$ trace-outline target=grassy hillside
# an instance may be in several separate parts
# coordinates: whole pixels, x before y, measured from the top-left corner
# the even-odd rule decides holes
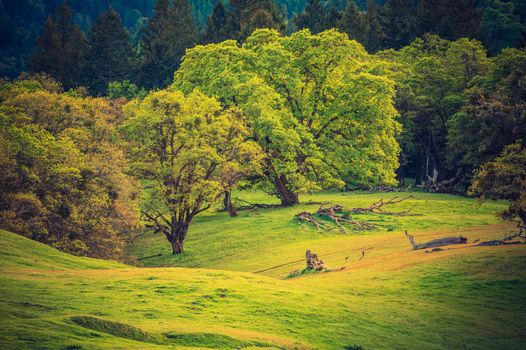
[[[304,209],[315,210],[317,206],[288,209],[274,209],[243,213],[236,219],[227,218],[224,213],[211,213],[201,217],[190,230],[187,256],[173,258],[167,255],[140,261],[146,264],[205,266],[216,269],[176,267],[137,268],[115,263],[74,257],[6,232],[0,232],[0,317],[2,321],[0,348],[13,349],[239,349],[344,349],[359,345],[366,349],[522,349],[524,344],[526,305],[523,293],[526,288],[526,249],[524,245],[483,247],[453,246],[439,252],[412,251],[399,229],[407,227],[419,241],[460,233],[472,240],[498,238],[511,229],[511,225],[498,223],[492,214],[502,203],[488,203],[478,208],[472,200],[448,196],[418,195],[422,203],[414,210],[426,215],[412,217],[370,218],[383,225],[378,231],[358,234],[319,233],[290,221],[291,214]],[[291,262],[302,258],[306,247],[314,250],[335,271],[288,279],[279,279],[291,270],[302,267],[302,262]],[[368,204],[379,195],[352,195],[326,194],[311,197],[314,201],[325,200],[350,206]],[[160,238],[147,237],[132,248],[141,256],[168,250]],[[258,274],[245,272],[279,265],[290,263]],[[366,258],[358,260],[363,249]]]
[[[232,219],[224,212],[210,211],[204,213],[193,222],[187,237],[184,255],[175,256],[171,254],[171,247],[163,235],[147,234],[130,247],[130,254],[142,259],[137,262],[143,266],[170,266],[201,267],[254,272],[277,265],[303,259],[306,249],[313,249],[323,257],[335,251],[343,250],[338,256],[342,258],[359,248],[355,246],[356,238],[363,236],[374,236],[379,233],[388,233],[394,236],[403,236],[404,229],[417,235],[433,230],[449,229],[454,236],[462,228],[496,223],[500,221],[493,215],[497,210],[501,210],[506,206],[501,202],[486,202],[481,204],[473,199],[439,194],[419,193],[345,193],[336,192],[304,195],[301,198],[303,204],[294,208],[262,209],[240,212],[238,217]],[[299,224],[293,220],[295,214],[302,211],[316,212],[322,202],[328,205],[340,204],[347,208],[365,207],[382,198],[387,199],[397,196],[403,197],[410,195],[417,197],[385,209],[395,211],[403,211],[415,206],[411,212],[415,216],[354,215],[354,219],[374,223],[377,228],[372,231],[353,231],[343,234],[336,230],[319,233],[313,226]],[[259,192],[244,192],[233,195],[253,203],[278,203],[274,199]],[[302,260],[299,264],[289,264],[277,274],[275,270],[268,270],[265,274],[276,277],[281,276],[303,264]],[[366,245],[369,238],[358,240]],[[411,248],[405,240],[406,248]]]

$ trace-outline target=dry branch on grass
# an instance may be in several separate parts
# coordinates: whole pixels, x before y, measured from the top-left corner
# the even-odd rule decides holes
[[[323,230],[329,231],[333,229],[333,226],[328,225],[327,221],[335,223],[341,232],[345,232],[345,226],[349,226],[356,230],[366,230],[373,229],[375,225],[365,222],[355,221],[348,215],[343,213],[344,209],[340,204],[326,208],[321,206],[316,213],[312,214],[308,212],[301,212],[295,215],[295,220],[302,222],[307,222],[315,225],[318,231]]]
[[[437,239],[428,242],[422,243],[416,243],[414,236],[410,235],[406,230],[405,234],[414,250],[418,250],[423,249],[438,247],[450,245],[467,243],[467,238],[461,236],[455,237],[449,237]]]
[[[402,197],[396,196],[386,201],[382,199],[372,204],[368,207],[360,208],[354,208],[350,210],[350,214],[367,214],[372,213],[376,214],[391,215],[403,216],[412,215],[419,215],[417,214],[410,214],[410,212],[416,205],[413,206],[406,211],[398,212],[385,211],[384,208],[386,206],[397,204],[411,198],[418,199],[412,195],[405,196],[407,197]]]

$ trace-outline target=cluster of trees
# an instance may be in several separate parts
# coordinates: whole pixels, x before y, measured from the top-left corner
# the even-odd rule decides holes
[[[171,83],[172,74],[178,67],[186,49],[198,44],[216,43],[231,39],[242,42],[257,28],[272,28],[284,33],[290,33],[306,28],[315,34],[331,28],[336,28],[362,44],[370,53],[391,48],[400,49],[426,33],[434,33],[445,39],[452,40],[464,37],[480,39],[491,54],[496,54],[506,47],[518,47],[525,44],[526,28],[524,22],[526,7],[519,1],[489,0],[478,3],[473,0],[442,0],[438,1],[388,0],[381,4],[374,0],[363,2],[327,0],[308,0],[303,10],[289,19],[284,12],[289,4],[285,1],[277,3],[273,0],[233,0],[226,2],[216,1],[207,18],[201,22],[195,19],[195,8],[206,5],[194,2],[194,10],[189,0],[157,0],[151,14],[141,22],[140,28],[129,32],[115,9],[111,8],[100,12],[85,35],[66,2],[59,6],[55,15],[49,17],[38,40],[38,46],[27,66],[34,72],[44,72],[52,76],[68,88],[80,85],[86,86],[91,94],[105,94],[108,82],[127,79],[146,89],[163,88]]]
[[[189,49],[169,89],[152,92],[145,99],[131,101],[125,108],[128,119],[125,129],[133,148],[134,169],[147,183],[143,211],[146,222],[156,232],[162,232],[171,244],[174,254],[181,253],[188,228],[192,218],[223,196],[229,199],[229,192],[243,180],[280,198],[283,206],[299,204],[299,192],[357,184],[394,184],[399,150],[396,140],[400,125],[396,121],[394,81],[389,78],[387,69],[377,70],[382,63],[366,52],[361,45],[333,29],[313,36],[307,29],[284,38],[274,29],[255,30],[242,46],[232,40]]]
[[[367,188],[383,185],[395,186],[409,176],[428,190],[465,193],[471,183],[471,194],[513,200],[505,216],[524,218],[524,149],[522,143],[526,137],[526,49],[507,48],[492,56],[480,41],[457,36],[480,36],[485,10],[500,1],[481,2],[476,8],[472,1],[422,1],[388,0],[382,5],[368,0],[365,12],[354,3],[307,1],[305,10],[288,21],[273,0],[231,0],[227,5],[217,1],[202,30],[198,29],[188,0],[157,0],[152,15],[142,29],[136,46],[115,10],[102,11],[87,34],[75,22],[70,8],[64,3],[47,21],[30,64],[32,71],[49,73],[59,84],[43,75],[23,76],[14,82],[4,81],[0,84],[0,226],[76,254],[120,258],[125,238],[138,228],[138,179],[142,185],[141,214],[148,227],[167,236],[174,254],[183,252],[186,234],[193,218],[222,198],[233,216],[230,191],[238,186],[253,186],[279,198],[284,206],[298,205],[300,193],[328,188]],[[425,22],[435,5],[436,16],[433,22]],[[288,35],[284,31],[307,27]]]
[[[426,35],[398,51],[388,50],[376,54],[395,64],[393,75],[397,83],[397,110],[402,114],[403,133],[399,140],[402,148],[401,165],[398,171],[400,182],[407,176],[416,178],[416,185],[432,181],[442,185],[434,189],[442,191],[464,192],[471,181],[474,170],[484,163],[495,158],[505,146],[526,138],[526,90],[524,83],[526,68],[526,49],[504,49],[501,54],[490,58],[480,42],[463,38],[455,41],[448,41],[433,35]]]
[[[198,31],[188,0],[158,0],[151,16],[141,30],[138,45],[134,45],[130,34],[125,28],[117,11],[111,8],[101,12],[86,35],[74,21],[71,9],[65,1],[58,9],[55,15],[49,17],[37,41],[38,45],[29,62],[29,71],[46,73],[58,80],[67,88],[78,86],[86,86],[90,94],[97,95],[105,94],[109,82],[128,80],[146,89],[167,87],[171,81],[174,72],[178,67],[186,49],[200,42],[217,42],[232,38],[243,41],[255,28],[268,27],[282,30],[284,21],[275,3],[270,0],[260,0],[256,1],[240,0],[231,1],[228,7],[219,2],[214,9],[203,32]]]
[[[497,54],[502,48],[523,46],[525,42],[526,28],[524,24],[526,16],[524,2],[517,1],[488,0],[484,1],[466,0],[387,0],[381,5],[376,1],[372,0],[357,2],[349,1],[344,9],[336,2],[317,0],[308,0],[304,12],[292,19],[292,28],[310,28],[314,33],[331,28],[338,28],[360,42],[370,51],[374,52],[378,50],[391,48],[398,49],[410,43],[416,38],[428,33],[436,34],[445,39],[453,40],[464,37],[481,40],[491,54]]]
[[[136,230],[139,224],[138,209],[139,189],[136,182],[126,174],[127,162],[118,130],[119,125],[123,122],[122,103],[99,98],[82,97],[82,91],[62,92],[60,85],[44,76],[23,78],[15,82],[1,81],[0,89],[0,227],[12,231],[71,253],[102,258],[122,259],[125,239]]]

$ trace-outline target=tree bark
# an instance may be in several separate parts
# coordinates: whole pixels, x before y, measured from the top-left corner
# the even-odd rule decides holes
[[[235,217],[237,216],[237,212],[235,207],[233,205],[231,199],[231,193],[230,191],[226,191],[225,193],[223,202],[225,210],[229,213],[230,217]]]
[[[176,218],[172,217],[171,233],[169,237],[167,237],[172,247],[172,254],[180,254],[184,252],[184,242],[188,229],[191,218],[185,223],[177,222]]]
[[[172,254],[180,254],[184,252],[184,241],[180,241],[176,239],[171,242],[172,248]]]
[[[281,206],[293,206],[299,204],[298,194],[291,191],[287,188],[288,181],[283,173],[282,175],[276,175],[274,178],[274,183],[279,196],[281,200]]]

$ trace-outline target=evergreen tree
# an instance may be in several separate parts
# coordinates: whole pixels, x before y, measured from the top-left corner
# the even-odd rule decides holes
[[[355,2],[351,0],[348,4],[339,22],[338,26],[340,30],[348,34],[351,39],[355,39],[363,44],[366,42],[367,34],[367,25],[366,16],[364,13],[360,12]]]
[[[421,35],[427,33],[431,33],[436,34],[446,39],[453,40],[462,37],[467,37],[474,38],[478,36],[480,25],[480,14],[476,7],[475,0],[421,0],[418,5],[417,12],[416,34]]]
[[[339,23],[340,22],[342,18],[342,14],[341,12],[335,4],[332,4],[329,9],[323,23],[324,28],[328,29],[333,28],[337,28]]]
[[[221,42],[225,40],[233,38],[234,34],[232,28],[230,27],[229,14],[226,8],[223,4],[222,1],[218,1],[214,7],[214,8],[207,20],[206,27],[203,36],[202,41],[206,43],[216,43]]]
[[[386,35],[384,47],[388,47],[398,49],[408,44],[414,38],[415,16],[413,5],[413,0],[387,0],[382,10],[382,17],[381,17],[383,29]]]
[[[29,69],[33,72],[45,72],[62,83],[65,88],[70,88],[80,84],[80,74],[82,70],[87,43],[85,36],[77,25],[73,23],[71,9],[65,1],[58,7],[55,17],[48,17],[46,23],[40,36],[37,40],[38,47],[31,58],[29,64]]]
[[[308,28],[314,34],[318,33],[326,29],[325,25],[326,9],[323,5],[321,0],[309,0],[303,12],[294,18],[293,21],[294,25],[299,29]]]
[[[236,39],[243,40],[251,34],[255,30],[259,28],[268,28],[275,29],[282,32],[284,28],[284,19],[275,1],[273,0],[229,0],[232,7],[229,24],[236,32]]]
[[[366,36],[365,45],[366,49],[370,52],[375,52],[381,49],[383,43],[385,39],[385,34],[381,25],[380,18],[380,8],[375,0],[368,0],[367,4],[366,25]]]
[[[525,44],[523,33],[526,33],[526,27],[520,22],[520,16],[516,14],[516,8],[512,2],[506,2],[498,0],[487,0],[482,12],[480,34],[482,39],[486,45],[489,52],[494,54],[500,52],[503,48],[512,47],[518,47]]]
[[[89,47],[85,72],[85,81],[91,92],[95,94],[104,94],[109,82],[125,80],[131,76],[133,65],[133,59],[134,51],[129,39],[129,35],[124,27],[120,18],[116,11],[110,8],[110,9],[100,14],[90,31],[89,40]]]
[[[186,49],[194,45],[197,40],[197,29],[192,14],[191,8],[188,0],[175,0],[171,6],[168,0],[158,0],[153,15],[148,21],[147,25],[142,33],[141,40],[140,67],[140,81],[143,86],[147,88],[156,88],[163,87],[169,84],[173,78],[173,74],[178,67]]]

